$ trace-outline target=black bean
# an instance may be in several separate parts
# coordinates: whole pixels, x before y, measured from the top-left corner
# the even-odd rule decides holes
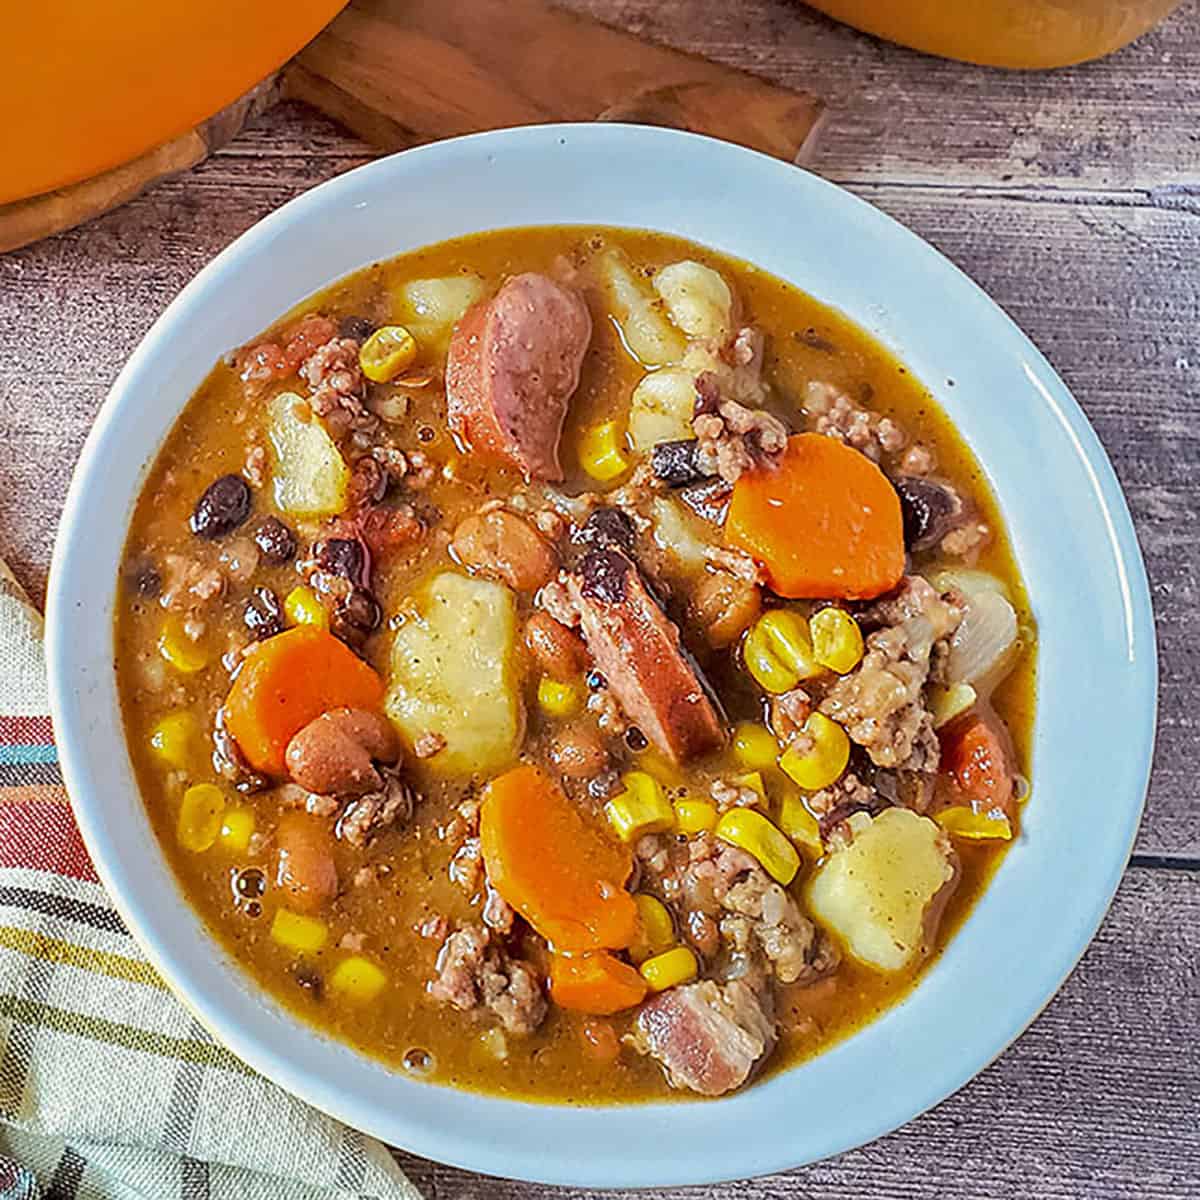
[[[367,556],[364,544],[359,539],[339,538],[328,538],[317,542],[313,547],[313,556],[322,571],[348,580],[357,585],[363,584],[365,580]]]
[[[584,596],[612,604],[624,602],[627,592],[627,579],[630,572],[634,570],[632,563],[624,554],[612,549],[592,550],[584,556],[580,566],[580,573],[583,579],[582,592]]]
[[[657,443],[652,450],[651,463],[654,476],[673,487],[682,487],[709,478],[709,473],[702,469],[698,461],[697,451],[699,443],[695,438]]]
[[[285,523],[275,516],[268,516],[258,527],[254,536],[255,542],[264,558],[270,563],[279,564],[292,560],[296,555],[297,541],[294,533]]]
[[[138,595],[149,598],[157,597],[160,592],[162,584],[161,574],[156,566],[152,562],[144,561],[134,565],[129,572],[128,577],[131,585]]]
[[[339,325],[339,337],[348,338],[360,341],[365,341],[375,329],[374,323],[368,319],[361,316],[352,315],[343,318]]]
[[[632,552],[635,539],[635,529],[628,515],[619,509],[611,507],[601,507],[592,511],[583,526],[573,531],[572,538],[576,542],[599,547],[604,546],[613,546]]]
[[[933,545],[955,526],[961,517],[964,507],[961,497],[951,487],[925,478],[900,476],[893,480],[893,485],[900,498],[905,542],[909,550],[923,550]]]
[[[382,619],[382,610],[373,595],[364,588],[355,587],[352,592],[335,606],[330,619],[330,629],[337,637],[354,647],[360,646],[369,634],[378,627]]]
[[[282,631],[284,627],[283,609],[278,597],[274,591],[265,587],[256,587],[246,603],[243,614],[244,624],[256,639],[261,640],[274,636]]]
[[[648,745],[648,740],[641,730],[635,726],[631,726],[626,730],[625,737],[625,743],[632,752],[637,753],[646,749]]]
[[[198,536],[211,540],[226,536],[244,522],[249,513],[251,505],[251,493],[248,484],[240,476],[231,474],[220,477],[209,486],[197,502],[189,522],[190,530]]]

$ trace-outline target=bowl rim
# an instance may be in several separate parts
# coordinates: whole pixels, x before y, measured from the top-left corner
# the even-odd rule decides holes
[[[767,156],[694,134],[618,123],[526,126],[453,139],[373,161],[297,196],[243,233],[188,283],[149,330],[118,376],[85,443],[70,486],[55,545],[48,590],[46,640],[51,704],[63,775],[85,843],[105,887],[132,934],[164,979],[211,1032],[249,1065],[320,1110],[423,1156],[484,1173],[583,1187],[647,1187],[716,1182],[783,1170],[865,1144],[905,1123],[956,1091],[1006,1049],[1048,1003],[1086,950],[1115,894],[1139,825],[1151,765],[1157,696],[1157,661],[1149,587],[1134,529],[1114,471],[1085,415],[1048,363],[1005,313],[950,261],[892,218],[826,180]],[[181,902],[153,892],[127,860],[127,838],[104,819],[108,800],[93,776],[121,768],[102,761],[88,708],[105,689],[77,627],[95,622],[80,615],[87,533],[105,525],[88,510],[88,494],[100,486],[139,393],[147,390],[155,353],[184,337],[187,321],[217,301],[231,279],[292,230],[333,210],[364,205],[385,183],[417,178],[444,167],[479,173],[515,157],[534,164],[565,153],[585,162],[620,160],[653,172],[656,155],[715,179],[727,171],[776,196],[812,206],[858,237],[877,240],[917,278],[935,280],[959,321],[982,321],[992,343],[1014,358],[1028,381],[1033,411],[1074,455],[1069,464],[1085,482],[1089,565],[1115,572],[1099,615],[1126,644],[1099,647],[1095,667],[1124,682],[1126,741],[1113,824],[1095,837],[1094,858],[1052,947],[1040,955],[1036,982],[1022,980],[1019,1001],[1010,998],[1002,1019],[989,1014],[986,1035],[959,1030],[967,1041],[957,1062],[935,1064],[923,1078],[896,1079],[899,1098],[882,1089],[871,1106],[830,1117],[818,1115],[798,1146],[785,1130],[737,1147],[713,1143],[717,1122],[694,1114],[716,1111],[755,1122],[804,1096],[801,1076],[824,1079],[829,1072],[810,1068],[834,1058],[863,1073],[846,1049],[865,1038],[902,1059],[900,1034],[917,1030],[911,1011],[938,978],[936,1004],[944,1004],[946,968],[936,962],[907,1000],[827,1052],[719,1102],[574,1108],[493,1097],[414,1083],[323,1035],[242,986],[222,989],[200,975],[200,959],[164,935],[165,910]],[[625,1151],[620,1158],[588,1149],[586,1134],[593,1125],[611,1130]],[[351,1060],[357,1093],[331,1081],[323,1067]],[[990,965],[955,952],[959,987]],[[687,1155],[662,1155],[669,1127],[686,1133]],[[393,1101],[386,1106],[366,1093],[382,1073]],[[899,1009],[905,1014],[885,1036],[873,1036]],[[644,1136],[619,1114],[643,1113]],[[785,278],[795,278],[761,256],[755,264]],[[974,912],[947,948],[968,940]],[[991,481],[986,447],[970,442]],[[939,402],[951,409],[943,391],[918,371]],[[1041,774],[1042,684],[1037,706]],[[444,1127],[448,1113],[469,1132]],[[200,947],[200,957],[214,958],[214,944]],[[329,282],[362,264],[349,261]],[[106,608],[111,627],[116,584]],[[122,543],[129,513],[119,522]]]

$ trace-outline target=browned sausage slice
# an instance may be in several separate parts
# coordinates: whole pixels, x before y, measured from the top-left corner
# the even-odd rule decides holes
[[[566,586],[590,654],[628,717],[659,750],[678,763],[718,748],[725,738],[721,721],[694,664],[681,645],[680,634],[647,589],[634,563],[620,551],[610,547],[592,550],[583,558],[578,573],[567,577]]]
[[[446,372],[448,416],[451,429],[476,452],[513,463],[529,477],[558,482],[564,478],[557,449],[570,399],[577,387],[592,331],[591,315],[580,293],[540,274],[527,273],[511,277],[494,297],[471,308],[456,325],[449,348]]]

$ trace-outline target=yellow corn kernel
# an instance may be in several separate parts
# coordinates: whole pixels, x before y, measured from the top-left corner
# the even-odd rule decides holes
[[[626,789],[605,804],[606,816],[617,835],[623,842],[632,842],[645,834],[669,831],[674,828],[675,814],[658,781],[645,772],[631,771],[621,777]]]
[[[733,751],[741,763],[751,770],[762,770],[774,765],[779,753],[779,747],[774,737],[768,729],[759,723],[743,722],[738,724],[734,731],[733,742]]]
[[[747,633],[743,646],[743,658],[748,671],[758,684],[768,692],[779,694],[793,689],[803,680],[818,674],[821,669],[814,656],[807,625],[798,613],[777,608],[762,615]]]
[[[803,789],[812,792],[829,786],[839,778],[848,764],[850,751],[849,739],[842,727],[820,712],[812,712],[802,728],[802,732],[812,743],[808,752],[801,752],[797,744],[793,744],[780,758],[779,765],[788,776]]]
[[[818,663],[840,674],[847,674],[859,663],[863,656],[864,644],[861,629],[853,616],[838,607],[828,607],[813,614],[809,623],[813,653]]]
[[[615,421],[607,421],[591,427],[583,433],[579,446],[580,464],[589,475],[602,482],[614,479],[629,470],[630,462],[623,448],[623,438]]]
[[[417,353],[417,343],[408,329],[400,325],[385,325],[375,330],[362,345],[359,355],[359,362],[363,373],[371,382],[388,383],[413,362]]]
[[[681,833],[691,835],[701,832],[711,831],[715,827],[719,815],[716,806],[709,801],[685,798],[676,801],[674,806],[676,822],[676,826]]]
[[[783,832],[795,843],[818,855],[823,849],[818,820],[808,809],[799,793],[790,790],[782,799],[779,806],[778,823]]]
[[[649,746],[635,756],[638,767],[667,787],[678,787],[686,784],[686,778],[682,771],[664,755],[653,746]]]
[[[284,601],[285,614],[294,625],[307,624],[327,629],[329,625],[329,613],[312,590],[306,586],[300,585],[290,591]]]
[[[340,961],[328,977],[328,984],[331,991],[357,1001],[370,1001],[380,994],[387,983],[387,975],[381,968],[369,959],[360,955],[353,955]]]
[[[206,852],[215,842],[221,830],[223,814],[226,802],[223,792],[213,784],[204,783],[189,787],[184,794],[177,822],[177,840],[184,849],[195,852]]]
[[[208,663],[208,655],[197,643],[187,636],[178,620],[169,617],[163,625],[158,641],[158,648],[161,656],[173,667],[180,672],[190,674],[202,670]]]
[[[767,799],[766,789],[760,771],[753,771],[733,777],[732,782],[736,785],[749,788],[758,794],[763,800]]]
[[[1011,840],[1013,833],[1009,819],[1001,813],[976,813],[970,806],[950,806],[933,814],[934,820],[951,835],[973,840],[997,839],[1002,840]]]
[[[738,808],[726,812],[717,823],[715,834],[718,838],[737,846],[753,856],[774,879],[786,886],[795,877],[800,865],[799,856],[794,846],[770,820],[754,809]]]
[[[656,898],[648,894],[638,893],[633,897],[640,918],[638,935],[629,948],[630,957],[636,965],[672,947],[675,941],[673,921],[666,907]]]
[[[178,710],[167,714],[156,723],[150,734],[149,744],[158,756],[172,766],[182,769],[188,766],[195,746],[198,733],[198,724],[193,714],[185,710]]]
[[[935,686],[929,689],[928,703],[935,728],[939,728],[973,707],[977,699],[977,693],[971,685],[966,683],[958,683],[948,686]]]
[[[644,961],[639,968],[641,974],[652,990],[657,992],[692,981],[698,975],[698,965],[693,951],[685,946],[676,946]]]
[[[544,676],[539,683],[537,691],[538,704],[547,715],[558,718],[568,718],[580,711],[584,702],[584,694],[580,687],[571,683],[563,683]]]
[[[318,919],[283,908],[276,911],[270,930],[270,935],[273,941],[287,949],[303,953],[314,953],[322,947],[327,939],[329,930],[326,924]]]
[[[240,854],[246,851],[256,823],[254,811],[247,807],[239,806],[226,811],[223,816],[219,836],[223,847],[232,853]]]

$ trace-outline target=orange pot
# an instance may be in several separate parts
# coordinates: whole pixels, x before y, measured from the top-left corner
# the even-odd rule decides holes
[[[1180,5],[1181,0],[807,0],[814,7],[866,31],[926,52],[987,65],[1016,68],[1050,68],[1104,56],[1142,35]]]
[[[21,115],[0,121],[0,203],[47,191],[91,176],[129,160],[205,120],[283,64],[332,18],[346,0],[154,0],[57,0],[52,4],[6,4],[0,40],[0,113]]]

